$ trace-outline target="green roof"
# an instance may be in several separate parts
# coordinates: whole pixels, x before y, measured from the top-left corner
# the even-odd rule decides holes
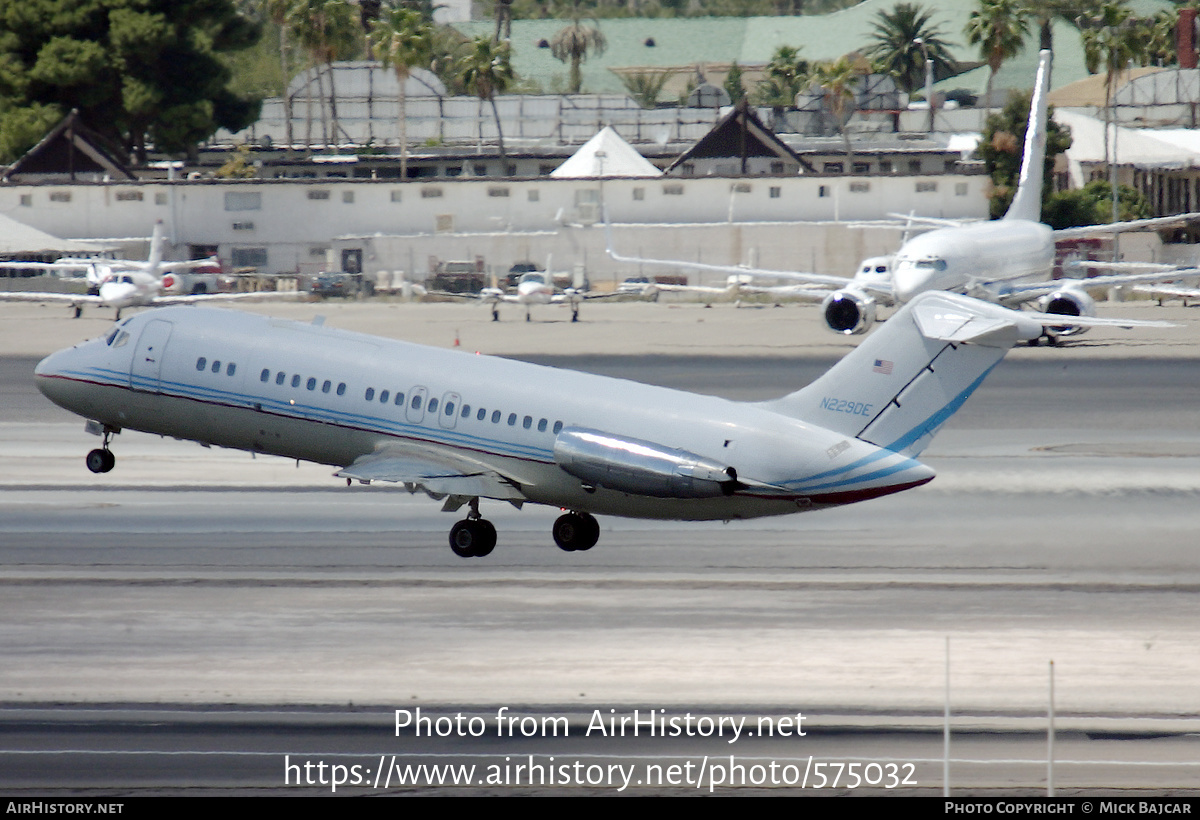
[[[605,54],[589,57],[582,65],[585,93],[625,93],[622,84],[610,68],[637,66],[672,67],[736,61],[743,66],[765,64],[780,45],[800,47],[802,56],[810,60],[830,60],[869,46],[878,12],[891,10],[898,0],[865,0],[857,6],[830,14],[794,17],[621,18],[596,20],[608,43]],[[536,81],[548,92],[566,85],[567,66],[553,58],[549,48],[537,48],[538,41],[550,41],[565,24],[563,20],[517,20],[512,23],[513,66],[521,77]],[[963,31],[976,3],[951,0],[932,0],[920,4],[933,11],[931,20],[950,44],[952,56],[963,62],[980,62],[977,48],[968,46]],[[1087,76],[1078,31],[1063,21],[1054,25],[1055,61],[1054,88]],[[997,78],[997,87],[1031,88],[1037,64],[1037,31],[1034,25],[1024,53],[1004,66]],[[940,88],[985,88],[987,69],[942,82]],[[1140,17],[1173,8],[1168,0],[1133,0],[1130,5]],[[491,36],[495,27],[491,20],[454,25],[467,36]],[[652,48],[644,44],[649,37],[656,43]]]

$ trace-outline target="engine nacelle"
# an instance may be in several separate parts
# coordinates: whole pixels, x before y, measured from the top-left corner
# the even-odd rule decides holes
[[[862,292],[851,290],[842,290],[829,294],[822,303],[822,314],[827,325],[832,331],[847,335],[866,333],[873,325],[876,317],[876,305],[874,299]]]
[[[1066,316],[1087,317],[1095,316],[1095,303],[1091,296],[1084,290],[1070,287],[1066,287],[1045,296],[1039,302],[1039,308],[1041,312]],[[1077,335],[1084,332],[1086,328],[1075,326],[1063,326],[1048,328],[1057,336]]]
[[[736,471],[731,467],[683,450],[664,447],[653,443],[583,428],[566,428],[557,436],[553,450],[556,463],[565,471],[588,484],[637,495],[656,497],[705,498],[731,494],[742,486],[737,481]]]

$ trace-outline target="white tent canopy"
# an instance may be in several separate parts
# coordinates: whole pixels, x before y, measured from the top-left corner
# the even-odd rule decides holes
[[[609,126],[606,126],[549,175],[555,178],[641,177],[658,177],[663,173],[642,156]]]
[[[110,251],[111,247],[99,243],[65,239],[61,239],[0,214],[0,257],[9,258],[58,254],[93,254]]]

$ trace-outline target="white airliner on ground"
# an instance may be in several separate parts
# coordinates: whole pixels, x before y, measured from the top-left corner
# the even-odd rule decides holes
[[[700,265],[681,261],[649,260],[611,255],[619,261],[788,278],[836,289],[823,296],[823,316],[829,328],[844,334],[864,333],[874,325],[877,305],[901,304],[926,291],[939,290],[965,294],[1012,308],[1036,301],[1041,311],[1066,317],[1094,316],[1094,302],[1085,288],[1108,287],[1200,276],[1200,269],[1173,271],[1170,278],[1160,273],[1106,275],[1087,279],[1052,279],[1056,239],[1101,235],[1133,230],[1150,230],[1200,218],[1200,213],[1055,231],[1040,221],[1048,113],[1048,95],[1052,54],[1042,50],[1030,112],[1018,189],[1004,219],[956,225],[945,220],[924,220],[940,227],[906,240],[889,265],[887,258],[864,260],[854,278]],[[1078,331],[1081,326],[1061,320],[1047,326],[1047,337]],[[884,280],[878,276],[880,266],[890,275]]]
[[[98,257],[61,259],[52,263],[10,262],[0,263],[0,268],[62,270],[84,270],[89,284],[89,294],[78,294],[47,292],[0,291],[0,301],[57,302],[74,306],[77,318],[86,304],[101,305],[116,309],[118,320],[123,309],[136,306],[156,306],[204,301],[230,301],[257,298],[294,298],[300,294],[288,292],[173,294],[182,280],[172,273],[219,264],[215,258],[174,262],[163,261],[163,223],[159,219],[155,224],[151,242],[149,259],[145,261],[116,259]]]
[[[1016,341],[1038,337],[1047,318],[941,292],[920,295],[816,382],[778,400],[744,403],[597,376],[401,342],[233,311],[179,307],[142,313],[119,322],[106,336],[48,356],[35,368],[38,387],[50,400],[88,420],[88,430],[103,435],[102,447],[87,454],[87,465],[94,473],[112,470],[111,436],[126,429],[332,465],[348,480],[394,482],[444,501],[444,511],[470,510],[450,531],[450,545],[460,557],[488,555],[496,543],[496,530],[479,512],[480,499],[552,505],[568,511],[554,523],[553,538],[563,550],[587,550],[597,542],[600,530],[594,514],[678,520],[723,520],[795,513],[870,499],[925,484],[935,473],[916,459],[943,423],[953,415]],[[1097,319],[1084,323],[1112,325],[1158,324]]]

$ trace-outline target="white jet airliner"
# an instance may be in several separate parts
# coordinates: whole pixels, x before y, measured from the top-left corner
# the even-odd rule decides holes
[[[61,259],[53,263],[13,262],[0,262],[0,268],[62,270],[84,270],[89,284],[89,294],[13,291],[0,291],[0,301],[58,302],[74,306],[76,319],[86,304],[101,305],[116,309],[118,320],[123,309],[130,307],[193,303],[200,301],[229,301],[268,298],[295,298],[301,295],[295,292],[215,293],[178,294],[183,280],[172,273],[220,264],[216,258],[172,262],[163,260],[163,222],[159,219],[155,224],[151,241],[149,259],[145,261],[97,257]]]
[[[871,499],[925,484],[935,473],[916,459],[943,423],[953,415],[1016,341],[1038,337],[1047,318],[937,291],[915,299],[817,381],[775,401],[742,403],[615,379],[408,343],[239,312],[195,307],[166,308],[125,318],[105,336],[50,355],[35,368],[38,387],[50,400],[88,420],[87,430],[103,435],[103,446],[87,454],[87,465],[94,473],[112,470],[111,436],[126,429],[337,466],[346,480],[395,482],[444,501],[444,511],[470,510],[450,531],[450,547],[462,557],[487,555],[496,543],[496,530],[479,512],[480,499],[553,505],[567,511],[553,525],[553,538],[564,551],[587,550],[597,542],[600,530],[594,514],[678,520],[724,520],[793,513]],[[1152,323],[1091,318],[1088,324],[1131,325]]]
[[[903,304],[922,292],[936,290],[962,293],[1012,308],[1036,301],[1042,312],[1066,317],[1046,326],[1048,338],[1080,331],[1083,326],[1066,319],[1094,315],[1094,301],[1085,289],[1176,279],[1200,277],[1200,269],[1172,270],[1170,278],[1161,273],[1108,275],[1082,279],[1052,279],[1056,240],[1167,227],[1200,218],[1199,213],[1054,231],[1040,221],[1048,115],[1048,96],[1052,54],[1042,50],[1031,106],[1018,189],[1005,216],[1001,220],[960,224],[947,220],[917,219],[940,227],[907,240],[891,261],[883,257],[864,261],[853,278],[621,257],[611,252],[615,260],[795,279],[837,289],[823,296],[822,313],[827,326],[843,335],[867,332],[875,322],[877,305]]]

